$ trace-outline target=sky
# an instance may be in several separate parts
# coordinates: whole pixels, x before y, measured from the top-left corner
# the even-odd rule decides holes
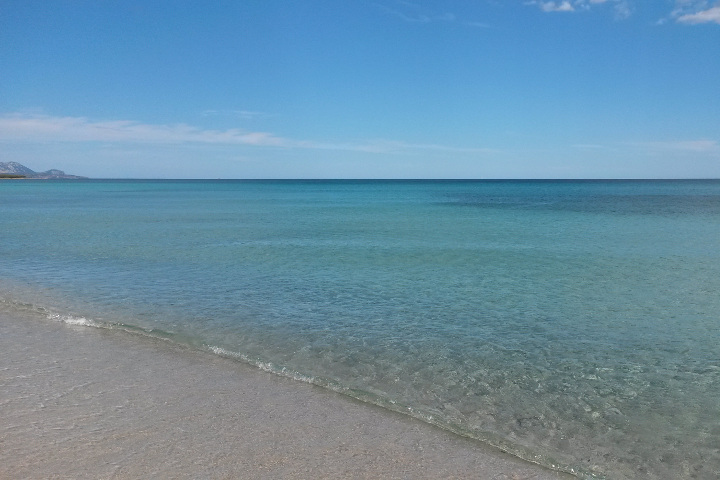
[[[194,0],[0,0],[0,162],[19,162],[38,172],[53,168],[97,178],[720,178],[720,0],[305,0]]]

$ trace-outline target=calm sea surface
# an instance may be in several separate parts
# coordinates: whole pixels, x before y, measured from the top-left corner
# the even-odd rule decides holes
[[[720,474],[720,181],[21,181],[0,182],[0,309],[33,313],[55,320],[155,335],[248,362],[261,368],[340,391],[490,443],[538,463],[598,478],[718,478]]]

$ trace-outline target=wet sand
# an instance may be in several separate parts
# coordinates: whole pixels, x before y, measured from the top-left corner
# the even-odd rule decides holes
[[[522,461],[489,446],[455,435],[413,419],[314,386],[265,373],[238,362],[157,340],[115,331],[76,326],[0,313],[0,478],[242,478],[246,479],[305,478],[458,478],[535,480],[575,478]]]

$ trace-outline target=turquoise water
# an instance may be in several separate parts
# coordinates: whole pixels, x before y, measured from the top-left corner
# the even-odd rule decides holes
[[[501,447],[524,458],[589,478],[719,478],[720,466],[720,181],[96,181],[3,181],[0,186],[0,308],[30,310],[59,321],[148,333],[232,357],[271,371],[328,387]]]

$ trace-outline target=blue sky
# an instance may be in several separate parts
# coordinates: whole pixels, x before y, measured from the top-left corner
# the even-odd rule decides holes
[[[0,0],[0,161],[17,161],[38,171],[53,168],[93,177],[211,178],[720,178],[720,1],[688,0],[471,0],[423,1],[381,0],[112,1],[98,0]]]

